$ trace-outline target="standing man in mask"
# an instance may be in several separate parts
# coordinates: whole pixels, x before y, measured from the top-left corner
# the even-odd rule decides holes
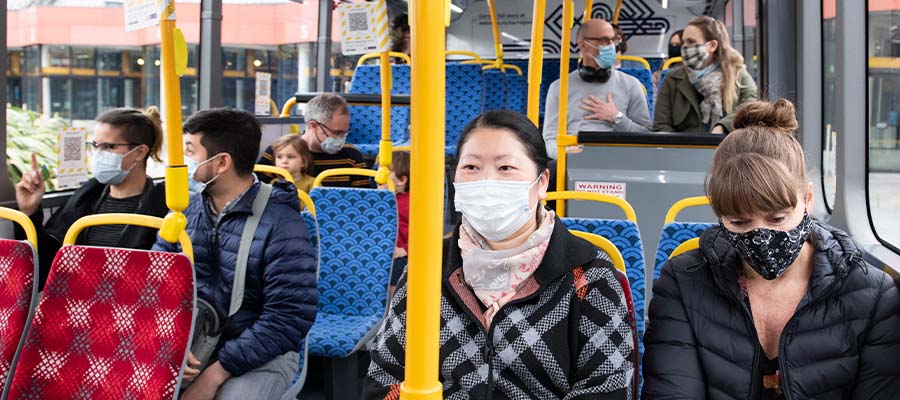
[[[315,97],[307,103],[305,114],[306,129],[301,137],[307,144],[313,156],[314,176],[326,170],[338,168],[366,168],[366,164],[361,152],[352,145],[345,143],[350,126],[350,113],[348,105],[344,98],[337,94],[325,93]],[[368,177],[355,176],[335,176],[327,178],[323,182],[323,186],[340,187],[370,187],[370,181]],[[257,164],[274,165],[273,150],[269,146]]]
[[[578,47],[581,53],[581,59],[577,70],[569,74],[567,129],[568,134],[576,134],[580,131],[602,131],[641,132],[648,131],[652,122],[644,90],[641,84],[636,78],[615,70],[617,36],[613,27],[606,21],[599,19],[593,19],[584,23],[577,32]],[[548,91],[543,133],[548,153],[552,159],[557,157],[557,148],[559,93],[559,79],[551,84]]]

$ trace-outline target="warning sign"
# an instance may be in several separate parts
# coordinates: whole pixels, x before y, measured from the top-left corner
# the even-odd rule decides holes
[[[626,183],[612,182],[577,182],[575,184],[575,189],[576,191],[611,195],[622,199],[626,199]]]
[[[354,55],[385,51],[389,51],[389,24],[387,16],[387,8],[384,0],[379,0],[374,2],[354,3],[343,3],[338,8],[340,20],[342,55]]]
[[[58,133],[58,140],[57,189],[67,189],[80,187],[87,179],[86,155],[85,153],[86,147],[85,142],[88,136],[88,131],[84,128],[63,128]]]

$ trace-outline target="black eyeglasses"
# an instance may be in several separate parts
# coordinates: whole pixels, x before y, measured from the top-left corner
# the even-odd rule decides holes
[[[137,145],[130,143],[109,143],[101,142],[99,143],[91,141],[85,141],[85,148],[88,150],[112,151],[121,146],[129,146],[127,147],[132,148]]]
[[[341,131],[335,130],[320,122],[315,120],[311,120],[311,122],[316,122],[319,126],[323,127],[326,131],[331,132],[332,135],[336,136],[340,136],[342,137],[347,135],[348,131]]]
[[[617,37],[586,37],[582,39],[595,47],[609,46],[610,45],[618,42]]]

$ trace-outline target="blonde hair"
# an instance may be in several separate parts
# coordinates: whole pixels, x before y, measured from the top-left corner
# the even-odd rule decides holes
[[[737,216],[748,215],[759,211],[770,212],[796,207],[798,201],[797,194],[806,188],[808,181],[803,150],[795,135],[798,124],[794,105],[786,100],[780,99],[774,103],[759,101],[752,102],[740,108],[735,117],[735,130],[722,141],[715,154],[711,168],[706,180],[706,192],[710,199],[713,210],[719,216]]]
[[[723,76],[721,89],[723,110],[727,114],[732,112],[738,101],[739,72],[744,68],[744,57],[732,47],[727,29],[723,23],[709,16],[700,16],[691,20],[688,25],[698,28],[706,41],[715,40],[719,43],[713,55],[715,61],[722,72]]]

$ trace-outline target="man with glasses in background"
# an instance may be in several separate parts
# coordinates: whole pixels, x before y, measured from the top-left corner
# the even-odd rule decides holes
[[[307,103],[305,114],[306,129],[301,137],[307,144],[313,156],[313,171],[316,176],[326,170],[338,168],[366,168],[366,164],[361,152],[352,145],[345,143],[350,126],[350,113],[348,105],[344,98],[336,94],[327,93],[316,96]],[[343,175],[330,177],[323,180],[323,186],[342,187],[370,187],[370,178],[362,176],[347,176]],[[274,158],[272,148],[268,147],[258,164],[273,165]]]
[[[647,132],[652,123],[644,89],[639,80],[614,68],[618,38],[614,29],[608,22],[600,19],[592,19],[582,24],[577,33],[577,42],[581,57],[577,69],[569,74],[567,125],[567,134],[574,134],[584,131]],[[557,157],[557,147],[559,96],[559,79],[549,86],[546,102],[543,134],[549,156],[554,159]]]

